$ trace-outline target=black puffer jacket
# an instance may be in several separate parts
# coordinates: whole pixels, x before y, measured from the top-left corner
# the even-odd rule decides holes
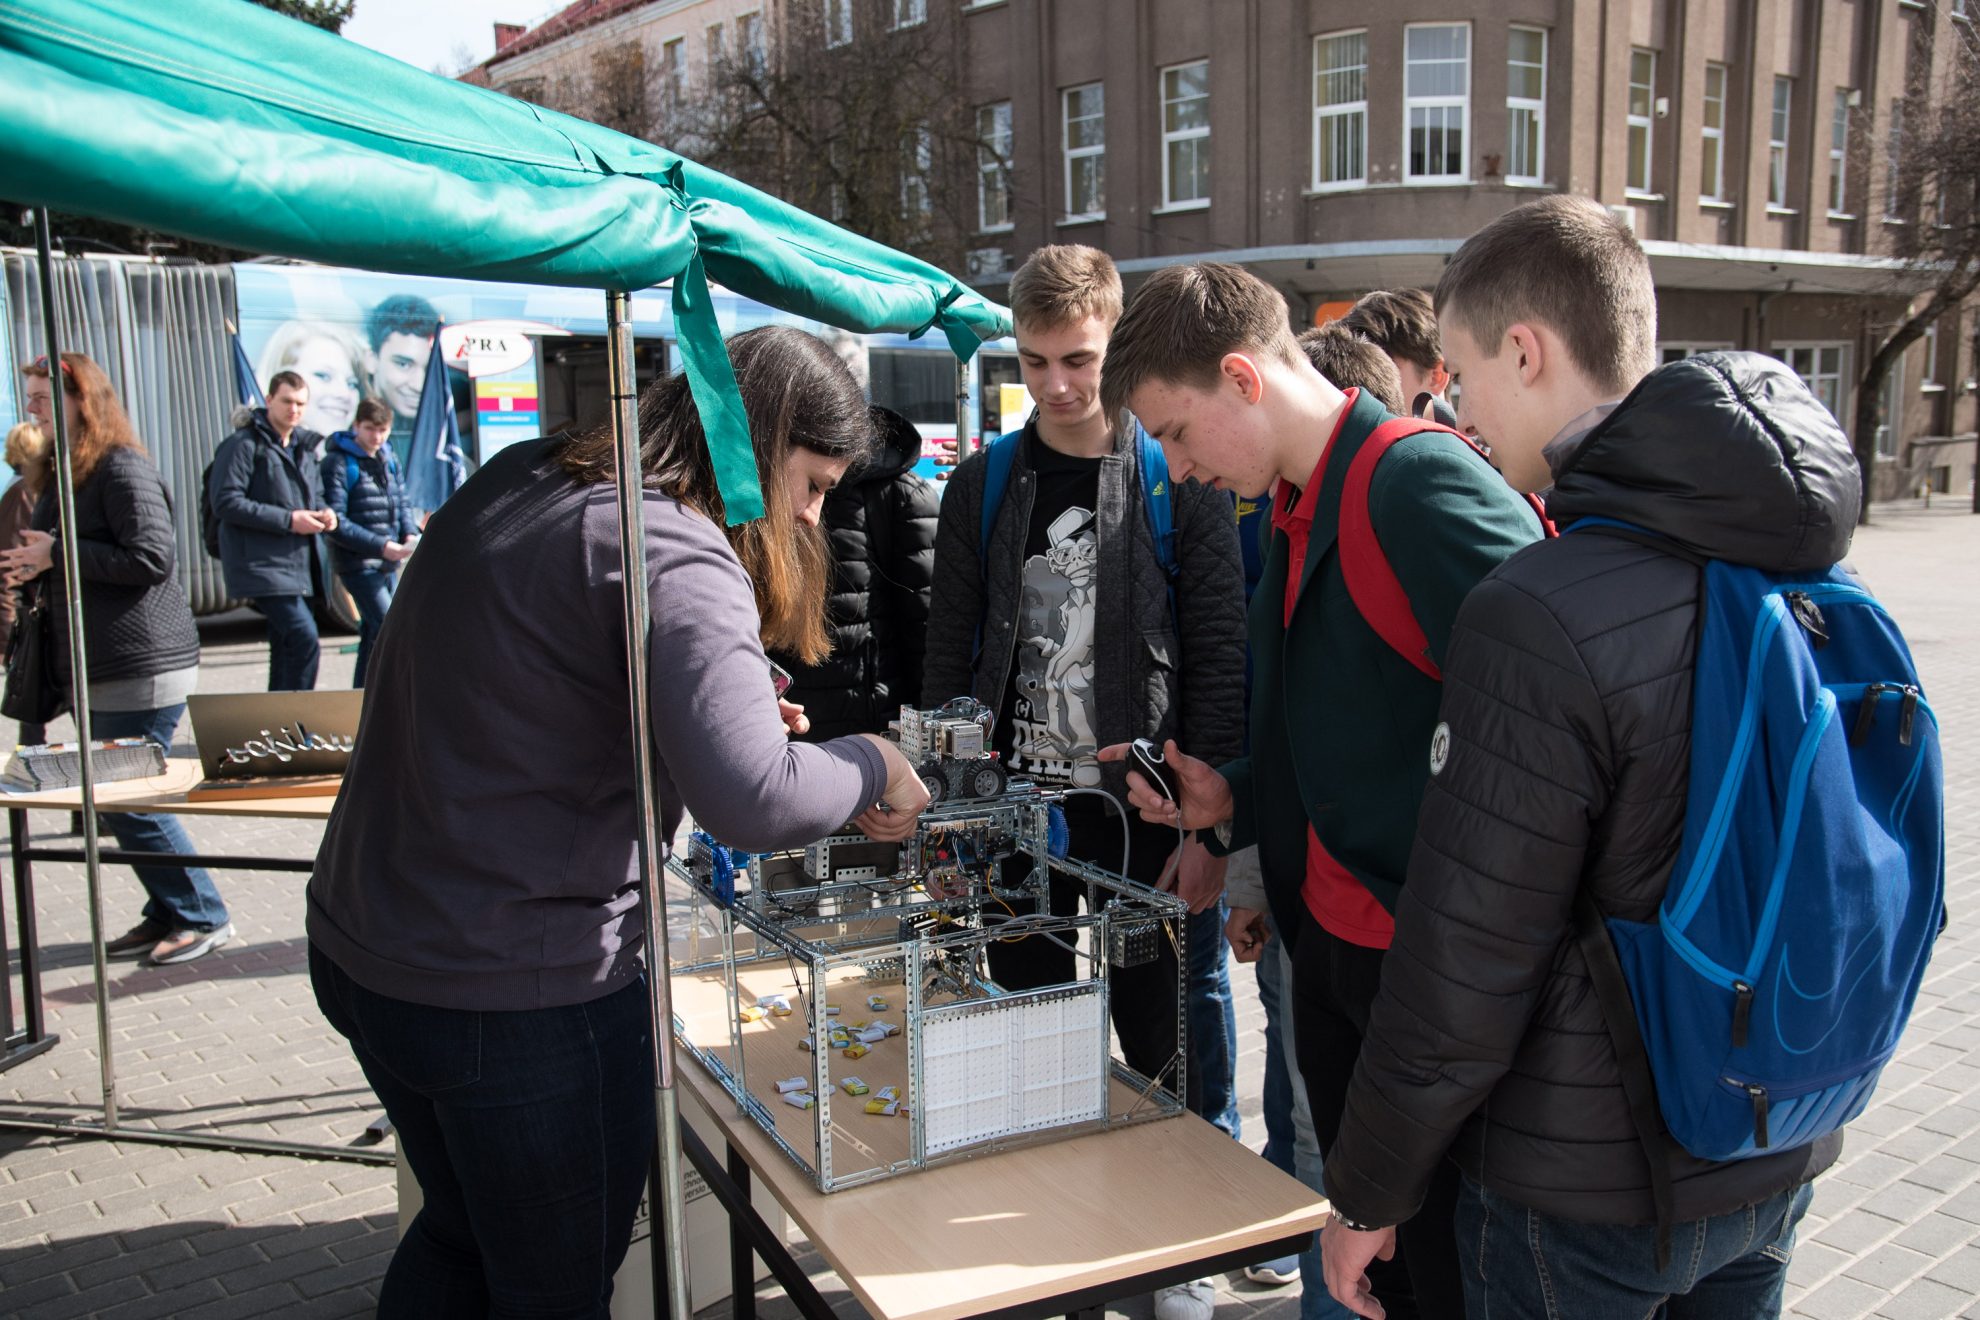
[[[1386,1225],[1410,1217],[1445,1151],[1486,1188],[1545,1213],[1597,1223],[1654,1223],[1647,1158],[1631,1124],[1613,1048],[1571,930],[1574,895],[1586,884],[1606,915],[1654,922],[1681,839],[1689,768],[1691,685],[1700,607],[1699,569],[1650,545],[1590,530],[1543,542],[1514,555],[1468,596],[1454,628],[1441,715],[1449,730],[1448,759],[1430,781],[1392,945],[1325,1183],[1348,1219]],[[1777,571],[1821,571],[1846,553],[1858,507],[1859,479],[1847,437],[1792,373],[1771,358],[1732,353],[1699,356],[1655,371],[1558,466],[1549,511],[1561,527],[1594,515],[1633,523],[1710,556]],[[1840,1153],[1839,1134],[1798,1150],[1723,1165],[1700,1161],[1670,1147],[1678,1222],[1739,1209],[1816,1176]]]
[[[921,438],[910,422],[889,410],[875,409],[879,446],[873,460],[836,487],[825,499],[822,518],[834,559],[828,613],[833,647],[828,659],[809,667],[788,656],[774,656],[796,680],[786,698],[804,706],[811,728],[804,738],[816,742],[856,733],[882,733],[903,704],[919,706],[939,504],[933,485],[910,471],[920,456]]]
[[[77,569],[83,586],[83,617],[90,682],[160,675],[198,665],[199,640],[187,599],[177,578],[173,514],[159,471],[144,451],[128,447],[111,449],[75,492]],[[57,669],[66,687],[69,673],[68,617],[61,556],[67,549],[58,535],[56,565],[41,578],[55,622]],[[31,522],[36,529],[54,532],[57,520],[55,481],[49,481]]]

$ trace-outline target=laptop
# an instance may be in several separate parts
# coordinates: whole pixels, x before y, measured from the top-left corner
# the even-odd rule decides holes
[[[290,796],[300,792],[333,793],[349,761],[361,712],[361,690],[195,695],[188,697],[188,709],[205,781],[187,795],[192,799],[248,791],[270,796]]]

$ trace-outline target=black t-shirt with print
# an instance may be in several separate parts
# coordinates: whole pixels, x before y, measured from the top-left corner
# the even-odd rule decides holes
[[[1023,438],[1025,462],[1034,474],[1035,494],[1026,535],[1019,617],[1015,620],[1016,646],[992,741],[1013,773],[1058,786],[1098,782],[1092,757],[1097,748],[1093,732],[1093,597],[1096,584],[1098,479],[1102,459],[1070,456],[1050,448],[1031,427]]]

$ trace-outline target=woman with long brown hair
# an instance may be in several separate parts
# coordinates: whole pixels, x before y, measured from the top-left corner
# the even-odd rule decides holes
[[[309,959],[320,1006],[351,1046],[390,1118],[424,1195],[380,1289],[381,1317],[521,1313],[604,1317],[629,1237],[654,1138],[649,1000],[643,986],[621,563],[611,434],[605,430],[506,447],[431,517],[374,646],[361,732],[308,889]],[[686,812],[719,840],[755,852],[800,847],[855,820],[873,838],[904,839],[928,796],[895,745],[867,734],[809,746],[786,738],[799,715],[778,707],[763,643],[814,656],[825,650],[826,553],[817,525],[824,494],[870,447],[873,427],[857,382],[823,342],[789,327],[764,327],[728,342],[767,506],[765,518],[730,529],[685,377],[656,381],[640,398],[656,805],[663,853]]]
[[[20,546],[0,552],[10,586],[39,579],[55,623],[57,674],[68,683],[69,621],[60,556],[73,551],[83,589],[82,610],[93,737],[146,737],[168,749],[198,675],[199,643],[191,612],[177,578],[172,511],[159,471],[138,439],[107,375],[89,356],[71,352],[60,357],[61,396],[75,488],[76,525],[71,532],[59,529],[52,482],[46,484]],[[232,939],[234,928],[211,876],[202,869],[161,865],[133,867],[149,896],[140,922],[105,946],[111,957],[146,957],[155,964],[181,963],[202,956]],[[100,817],[124,849],[171,854],[193,853],[192,841],[174,816],[107,813]],[[49,362],[41,358],[23,369],[26,410],[44,433],[52,434],[55,389]]]

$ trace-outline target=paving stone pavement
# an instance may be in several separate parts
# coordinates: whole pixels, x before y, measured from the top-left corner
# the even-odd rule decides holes
[[[1821,1182],[1790,1273],[1789,1314],[1811,1320],[1980,1316],[1980,934],[1965,920],[1980,891],[1980,626],[1971,580],[1980,561],[1980,518],[1942,506],[1886,506],[1856,541],[1856,560],[1905,626],[1942,724],[1946,749],[1949,894],[1952,916],[1909,1031],[1872,1108],[1852,1129],[1844,1161]],[[396,1196],[389,1168],[0,1131],[0,1318],[369,1315],[395,1236]],[[376,1112],[360,1072],[314,1008],[305,966],[299,874],[229,871],[218,876],[240,934],[225,950],[174,970],[113,963],[110,980],[121,1123],[348,1144]],[[84,881],[80,866],[44,863],[35,874],[48,1017],[62,1044],[0,1076],[0,1116],[84,1118],[101,1111]],[[252,616],[204,626],[203,691],[254,691],[264,685],[266,649]],[[294,822],[186,820],[202,850],[251,855],[310,856],[321,827]],[[1250,968],[1232,966],[1240,1024],[1240,1104],[1248,1145],[1261,1144],[1262,1021]],[[1217,1320],[1295,1320],[1298,1288],[1261,1290],[1236,1275],[1219,1280]],[[143,892],[125,868],[104,869],[104,923],[112,936],[136,919]],[[863,1313],[816,1255],[800,1256],[842,1315]],[[322,685],[347,684],[353,657],[328,638]],[[758,1293],[764,1320],[795,1314],[767,1282]],[[63,833],[66,816],[33,813],[37,837]],[[1146,1298],[1116,1303],[1110,1316],[1149,1320]],[[726,1320],[726,1304],[704,1313],[704,1320]]]

